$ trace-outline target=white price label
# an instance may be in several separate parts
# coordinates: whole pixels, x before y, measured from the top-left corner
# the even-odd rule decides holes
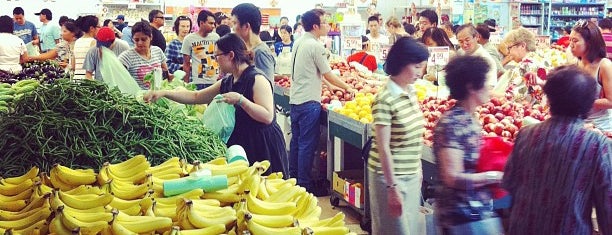
[[[450,58],[450,51],[449,47],[428,47],[428,48],[430,55],[428,61],[428,66],[431,65],[442,65],[442,66],[447,64]]]
[[[489,42],[493,44],[493,45],[497,45],[501,44],[503,38],[500,32],[492,32],[491,34],[490,32]]]
[[[342,42],[344,50],[345,49],[354,49],[361,50],[362,48],[362,42],[361,37],[344,37]]]
[[[388,59],[387,58],[388,53],[391,47],[390,45],[383,45],[381,51],[381,58],[384,60]]]
[[[549,48],[551,43],[551,37],[548,35],[539,35],[537,36],[536,37],[536,46],[543,49],[545,48]]]
[[[128,5],[128,9],[136,9],[136,3],[132,2],[129,2]]]

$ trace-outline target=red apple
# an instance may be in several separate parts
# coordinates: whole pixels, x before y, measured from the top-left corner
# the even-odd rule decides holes
[[[335,95],[339,97],[343,97],[344,93],[341,91],[339,90],[335,92]]]
[[[500,121],[503,119],[504,119],[505,115],[501,113],[497,113],[493,116]]]
[[[496,123],[494,127],[494,130],[493,130],[497,135],[501,135],[504,130],[505,125],[504,127],[504,125],[500,123]]]
[[[503,132],[502,130],[501,136],[506,138],[510,138],[512,137],[512,133],[506,130],[504,130]]]

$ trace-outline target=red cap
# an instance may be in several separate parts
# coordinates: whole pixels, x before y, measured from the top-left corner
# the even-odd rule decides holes
[[[96,37],[97,41],[102,42],[114,42],[115,38],[115,34],[112,29],[111,29],[108,27],[101,27],[98,31],[96,35]]]

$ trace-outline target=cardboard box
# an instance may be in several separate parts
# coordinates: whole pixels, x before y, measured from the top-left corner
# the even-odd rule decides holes
[[[341,195],[348,201],[349,188],[351,184],[357,181],[361,181],[362,182],[364,178],[364,174],[363,170],[359,169],[360,170],[353,170],[337,171],[333,173],[333,187],[334,191],[335,191]]]
[[[362,181],[356,182],[350,185],[349,188],[349,195],[348,202],[358,208],[362,208],[364,204],[364,188],[363,179]]]

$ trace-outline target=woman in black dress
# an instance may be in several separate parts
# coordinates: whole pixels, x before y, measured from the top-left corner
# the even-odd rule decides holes
[[[284,138],[279,126],[275,120],[275,113],[272,89],[272,84],[266,79],[265,75],[252,64],[252,60],[244,42],[235,34],[231,33],[217,40],[214,52],[214,56],[222,73],[233,74],[200,91],[152,91],[144,96],[144,101],[153,102],[160,98],[165,97],[180,103],[193,104],[210,103],[216,95],[222,94],[223,101],[236,106],[234,130],[227,143],[228,147],[236,144],[243,147],[251,164],[256,161],[268,160],[272,163],[269,172],[282,172],[287,177],[287,156]]]

